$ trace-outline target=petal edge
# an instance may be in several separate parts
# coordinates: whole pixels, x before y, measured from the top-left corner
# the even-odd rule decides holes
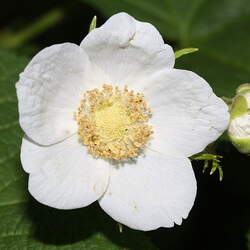
[[[107,190],[103,196],[99,201],[101,208],[115,220],[131,228],[145,231],[152,230],[162,227],[171,227],[175,224],[181,224],[183,218],[187,217],[193,205],[196,194],[196,180],[189,160],[184,158],[175,159],[166,158],[159,154],[151,153],[146,152],[146,157],[139,156],[137,163],[126,164],[118,169],[113,169],[110,176],[110,183]]]
[[[37,145],[24,138],[22,143],[21,152],[21,160],[24,170],[29,173],[29,191],[33,197],[41,203],[59,209],[73,209],[83,207],[88,205],[100,198],[107,188],[109,177],[109,165],[103,161],[94,159],[93,157],[86,152],[86,148],[78,142],[77,136],[73,136],[60,143],[46,147]]]

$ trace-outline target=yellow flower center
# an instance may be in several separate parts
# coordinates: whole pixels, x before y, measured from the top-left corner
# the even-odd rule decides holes
[[[101,90],[95,89],[85,92],[79,108],[75,114],[75,118],[78,124],[78,135],[83,144],[87,145],[90,153],[95,156],[100,156],[106,158],[118,160],[135,157],[142,151],[147,141],[149,140],[152,133],[152,127],[147,124],[151,112],[146,103],[143,94],[133,92],[128,90],[127,86],[122,90],[111,85],[103,85]]]

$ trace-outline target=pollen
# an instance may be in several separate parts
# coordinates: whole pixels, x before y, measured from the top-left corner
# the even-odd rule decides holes
[[[151,110],[148,108],[143,94],[137,93],[133,91],[129,91],[127,86],[122,89],[110,85],[104,84],[101,89],[95,89],[87,91],[83,94],[83,98],[77,111],[74,116],[78,124],[78,134],[82,143],[88,147],[88,151],[94,156],[118,160],[137,157],[143,150],[151,137],[152,132],[152,127],[148,125],[149,119],[151,115]]]

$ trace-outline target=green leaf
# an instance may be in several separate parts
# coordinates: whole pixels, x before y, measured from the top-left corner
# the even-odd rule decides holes
[[[177,48],[194,47],[199,48],[199,53],[194,56],[183,57],[177,61],[176,67],[191,70],[197,73],[206,79],[211,85],[218,95],[230,97],[234,96],[236,87],[242,83],[249,82],[250,74],[250,48],[249,50],[250,38],[249,26],[250,20],[250,7],[249,0],[243,0],[239,1],[231,0],[178,0],[140,0],[136,1],[132,0],[105,0],[101,1],[97,0],[82,0],[97,8],[104,13],[107,17],[115,13],[123,11],[127,12],[140,20],[149,22],[156,26],[164,37],[177,44]]]
[[[197,48],[186,48],[179,50],[175,51],[175,57],[176,59],[179,58],[184,55],[196,52],[200,49]]]
[[[23,69],[28,61],[26,58],[18,57],[0,50],[0,134],[1,132],[0,140],[1,144],[0,151],[0,219],[1,223],[0,230],[0,249],[7,249],[34,250],[32,249],[53,250],[60,249],[65,250],[70,249],[94,250],[107,249],[111,250],[130,249],[139,249],[144,250],[155,249],[145,235],[141,232],[124,228],[120,234],[118,224],[108,216],[95,204],[86,208],[66,211],[58,210],[41,205],[35,201],[28,195],[27,184],[27,176],[21,168],[20,159],[20,145],[22,137],[22,132],[18,124],[17,100],[16,98],[15,83],[18,79],[18,75]]]

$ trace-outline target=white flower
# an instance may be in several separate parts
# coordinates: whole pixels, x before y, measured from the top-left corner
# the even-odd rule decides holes
[[[230,109],[230,120],[228,132],[230,138],[235,147],[242,153],[250,154],[250,84],[243,84],[239,86],[237,90],[237,94],[233,100],[233,102]]]
[[[40,202],[49,206],[61,209],[70,209],[84,207],[97,200],[104,211],[117,221],[131,228],[142,230],[151,230],[161,227],[171,227],[175,224],[181,224],[183,218],[187,217],[196,197],[196,180],[188,157],[201,151],[210,143],[217,139],[227,127],[229,118],[227,107],[222,100],[215,96],[212,90],[205,80],[192,72],[173,68],[175,60],[172,48],[164,42],[160,34],[151,24],[137,21],[126,13],[120,13],[113,16],[102,26],[89,33],[79,46],[69,43],[59,44],[46,48],[36,55],[21,74],[16,88],[19,102],[20,124],[27,136],[22,140],[21,159],[24,170],[29,174],[29,192]]]

